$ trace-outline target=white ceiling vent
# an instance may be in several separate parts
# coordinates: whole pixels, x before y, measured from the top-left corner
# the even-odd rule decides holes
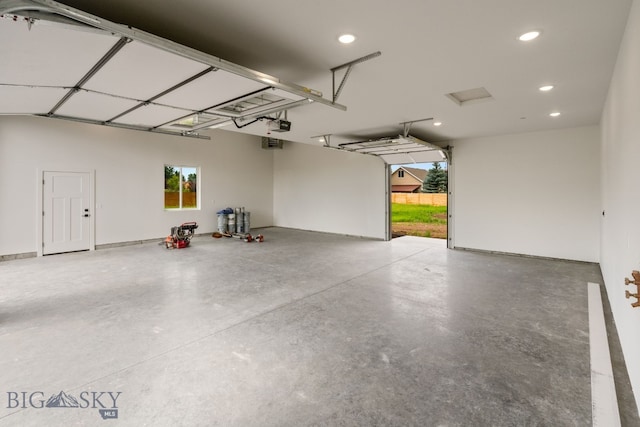
[[[493,99],[492,95],[483,87],[482,87],[445,94],[446,96],[457,104],[461,106],[482,101],[487,101]]]

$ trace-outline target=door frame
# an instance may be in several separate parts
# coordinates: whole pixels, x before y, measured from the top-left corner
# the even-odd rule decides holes
[[[455,219],[454,215],[455,211],[455,166],[453,160],[452,151],[453,147],[449,147],[449,150],[447,162],[448,188],[447,195],[447,249],[455,249]]]
[[[45,172],[74,173],[85,173],[89,174],[89,185],[88,187],[90,192],[89,197],[90,214],[89,223],[89,251],[95,251],[95,218],[96,212],[95,205],[95,170],[79,169],[53,168],[38,168],[36,183],[37,187],[36,214],[36,253],[38,257],[43,256],[44,232],[43,222],[44,204],[43,200],[44,194],[44,176]]]
[[[391,204],[392,195],[391,182],[391,169],[392,165],[385,163],[385,227],[385,241],[392,241],[392,227]]]
[[[448,189],[447,190],[447,234],[446,245],[448,249],[455,249],[455,244],[454,197],[455,186],[453,169],[452,171],[453,163],[451,153],[453,147],[448,147],[448,157],[444,160],[447,164]],[[392,193],[391,182],[392,166],[397,164],[386,164],[385,190],[385,198],[386,202],[385,209],[385,241],[392,241]]]

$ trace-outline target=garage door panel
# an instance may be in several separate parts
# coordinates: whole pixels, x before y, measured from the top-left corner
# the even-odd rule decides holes
[[[129,43],[114,57],[93,77],[87,83],[84,87],[95,91],[102,92],[144,100],[149,99],[201,72],[209,67],[201,63],[175,55],[136,41]]]
[[[446,156],[442,148],[434,144],[419,139],[410,135],[404,136],[400,135],[398,136],[337,144],[339,148],[348,151],[377,156],[388,164],[418,163],[427,162],[439,162],[445,160]]]
[[[251,80],[245,78],[222,70],[218,70],[209,73],[202,77],[156,100],[157,102],[195,110],[203,110],[222,103],[268,87],[266,84]]]
[[[278,79],[129,27],[111,22],[54,2],[16,0],[17,7],[5,1],[0,19],[0,114],[45,114],[54,118],[82,120],[105,125],[114,124],[139,130],[175,129],[175,134],[202,137],[194,131],[228,119],[212,119],[187,133],[181,131],[190,126],[181,123],[182,128],[164,125],[190,115],[212,115],[230,118],[252,118],[259,114],[271,114],[302,105],[306,99],[342,109],[346,107],[324,99],[317,91],[284,83]]]
[[[141,107],[121,117],[114,121],[116,123],[139,126],[150,127],[156,127],[194,112],[189,110],[179,109],[171,107],[149,104]]]
[[[0,86],[0,114],[45,114],[68,92],[64,89],[56,88],[51,88],[16,86]]]
[[[116,42],[118,38],[109,34],[92,31],[69,31],[67,26],[52,25],[42,21],[35,21],[30,29],[25,18],[19,17],[15,20],[6,16],[0,18],[0,56],[3,66],[0,67],[0,83],[8,83],[26,85],[57,86],[74,86]]]
[[[106,121],[127,110],[138,104],[137,100],[133,100],[96,93],[83,91],[80,91],[73,96],[58,109],[55,113],[64,116],[75,117],[101,121]]]
[[[381,155],[380,157],[388,164],[399,164],[422,163],[427,163],[440,162],[445,161],[439,151],[435,151],[424,151],[408,153],[396,154]]]

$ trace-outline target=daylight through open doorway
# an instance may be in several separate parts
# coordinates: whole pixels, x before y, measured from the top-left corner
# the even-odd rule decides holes
[[[390,171],[391,201],[391,234],[393,238],[407,235],[432,238],[447,239],[448,195],[448,168],[446,162],[435,162],[433,163],[423,163],[392,165]]]

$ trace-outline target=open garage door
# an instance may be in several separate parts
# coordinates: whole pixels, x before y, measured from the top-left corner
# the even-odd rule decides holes
[[[400,135],[396,137],[390,137],[364,141],[342,143],[337,145],[339,148],[348,151],[377,156],[381,158],[386,164],[427,163],[447,161],[449,154],[448,149],[423,141],[415,137],[408,135]]]
[[[401,164],[402,165],[391,165],[390,176],[390,185],[391,189],[390,198],[391,232],[392,238],[407,236],[423,237],[448,241],[448,201],[448,169],[447,162],[441,162]]]
[[[316,102],[344,110],[344,106],[323,98],[321,92],[281,81],[276,78],[223,60],[129,27],[117,24],[49,0],[0,0],[0,54],[3,64],[0,68],[0,114],[36,115],[132,129],[196,137],[199,129],[225,126],[233,123],[245,125],[252,120],[271,119],[267,115]]]
[[[391,165],[399,165],[433,163],[440,163],[445,162],[447,166],[446,171],[448,178],[448,187],[446,191],[446,232],[447,246],[452,248],[454,244],[453,239],[453,198],[452,165],[452,153],[450,147],[441,147],[412,136],[408,134],[410,122],[405,127],[404,134],[393,137],[380,138],[363,141],[340,143],[335,147],[331,147],[328,143],[328,137],[324,137],[328,147],[351,152],[379,157],[387,166],[386,195],[386,239],[390,240],[392,236],[392,210]]]

